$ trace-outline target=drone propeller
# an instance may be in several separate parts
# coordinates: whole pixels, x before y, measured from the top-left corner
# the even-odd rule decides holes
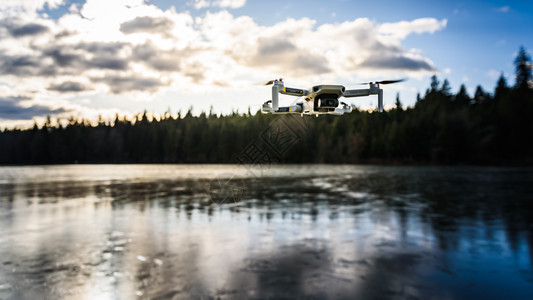
[[[278,78],[280,79],[274,79],[260,84],[265,86],[273,84],[275,81],[280,80],[278,81],[283,81],[283,78]]]
[[[401,82],[408,80],[405,77],[404,79],[394,80],[386,80],[374,82],[359,83],[359,85],[374,84],[389,84]]]

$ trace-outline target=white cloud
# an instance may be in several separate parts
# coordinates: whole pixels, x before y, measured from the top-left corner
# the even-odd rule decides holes
[[[201,9],[211,7],[229,8],[236,9],[242,7],[246,4],[246,0],[195,0],[191,4],[197,9]]]
[[[64,4],[66,2],[63,0],[2,0],[0,3],[0,10],[17,9],[21,10],[32,11],[39,10],[43,8],[46,3],[51,9],[56,8],[60,5]]]
[[[378,30],[381,34],[385,35],[389,35],[394,38],[399,39],[403,39],[410,34],[415,33],[433,33],[437,31],[441,30],[445,28],[447,24],[447,19],[439,20],[432,18],[421,18],[411,21],[404,21],[393,23],[385,23],[379,26],[378,25]]]
[[[200,9],[209,7],[212,4],[207,0],[193,0],[195,1],[191,4],[197,9]]]
[[[239,8],[244,6],[246,2],[246,0],[219,0],[214,2],[214,5],[217,6],[224,8]]]

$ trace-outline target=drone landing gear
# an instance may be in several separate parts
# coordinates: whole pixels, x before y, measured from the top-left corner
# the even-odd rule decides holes
[[[268,100],[262,105],[261,110],[262,113],[267,114],[271,113],[274,114],[282,114],[297,113],[301,113],[303,116],[303,104],[299,103],[295,105],[288,106],[284,107],[278,107],[275,111],[273,107],[271,104],[272,104],[272,100]]]

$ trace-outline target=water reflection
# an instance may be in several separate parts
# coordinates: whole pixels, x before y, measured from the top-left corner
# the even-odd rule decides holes
[[[278,166],[266,172],[262,178],[248,177],[239,166],[63,166],[2,168],[0,175],[0,299],[77,298],[97,299],[132,298],[179,299],[192,297],[203,298],[358,298],[371,299],[394,298],[404,299],[533,298],[533,293],[533,173],[531,169],[515,168],[473,168],[322,166]],[[220,174],[232,174],[245,191],[240,201],[217,204],[212,201],[209,191],[211,180]]]

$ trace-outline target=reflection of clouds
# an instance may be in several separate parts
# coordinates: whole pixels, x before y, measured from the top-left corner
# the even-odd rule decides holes
[[[268,178],[242,178],[242,183],[249,192],[241,202],[218,206],[210,201],[207,191],[210,180],[220,173],[238,173],[236,166],[58,166],[27,168],[4,168],[0,175],[0,283],[13,287],[8,292],[0,290],[0,298],[34,298],[41,295],[50,296],[102,298],[130,297],[165,298],[214,297],[229,298],[313,296],[327,298],[426,298],[433,296],[440,299],[486,295],[507,288],[519,296],[528,295],[532,276],[531,255],[533,239],[528,230],[532,217],[528,200],[531,194],[531,175],[515,170],[502,176],[496,171],[459,170],[446,168],[340,167],[325,166],[297,167],[274,166],[267,172]],[[499,201],[509,192],[511,186],[514,195],[512,203]]]

